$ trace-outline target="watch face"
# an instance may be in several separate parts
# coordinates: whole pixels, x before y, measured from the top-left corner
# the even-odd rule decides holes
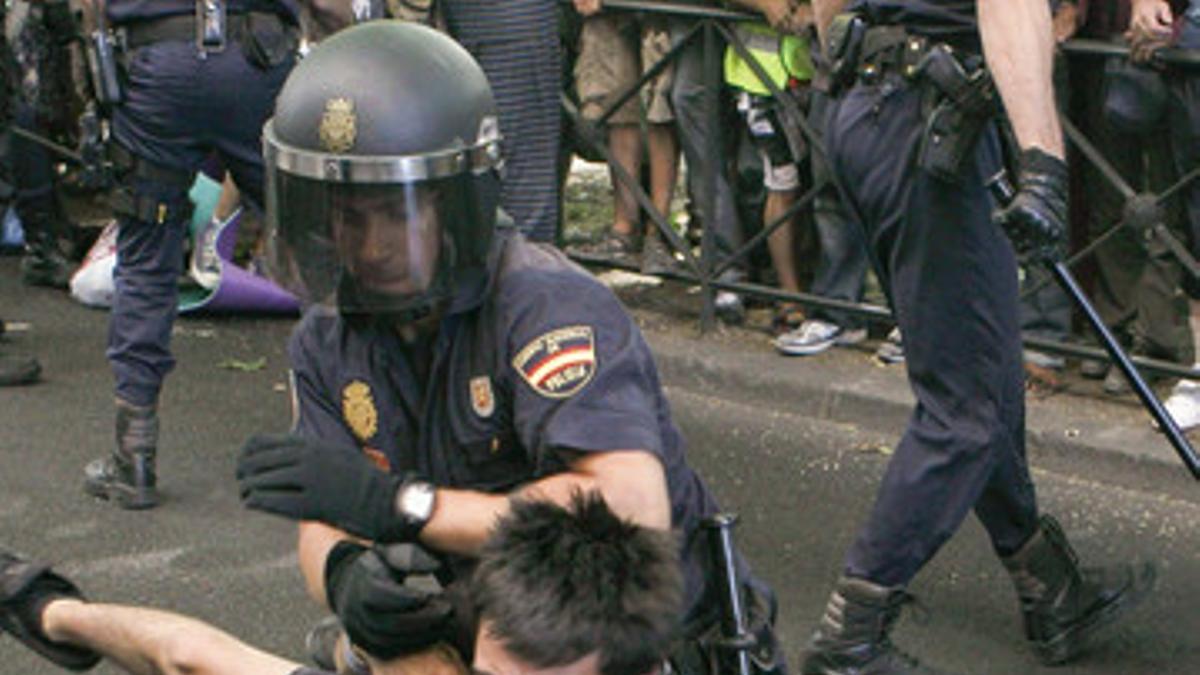
[[[401,495],[401,510],[404,516],[412,520],[422,523],[428,521],[432,514],[435,498],[435,489],[431,484],[423,482],[414,482],[404,488]]]

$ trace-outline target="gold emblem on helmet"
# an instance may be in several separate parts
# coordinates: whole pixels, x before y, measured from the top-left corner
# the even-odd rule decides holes
[[[319,130],[319,137],[323,148],[330,152],[337,153],[344,153],[352,148],[356,140],[357,131],[354,104],[350,98],[330,98],[326,103]]]
[[[365,443],[376,434],[378,418],[370,387],[364,382],[356,380],[346,385],[343,390],[342,400],[343,416],[352,431],[359,440]]]

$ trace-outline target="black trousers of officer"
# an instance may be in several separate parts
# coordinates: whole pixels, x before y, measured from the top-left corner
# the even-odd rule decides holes
[[[113,129],[115,141],[142,161],[156,168],[147,177],[129,176],[134,197],[163,205],[156,217],[147,218],[119,213],[118,257],[114,275],[116,291],[110,321],[107,353],[116,381],[116,396],[138,406],[155,404],[163,379],[175,364],[168,344],[177,308],[177,280],[182,268],[182,244],[191,210],[187,193],[197,168],[212,152],[217,154],[246,198],[262,205],[263,181],[260,135],[278,92],[291,67],[292,59],[265,69],[249,63],[236,41],[218,53],[201,54],[193,40],[165,40],[138,47],[129,59],[125,100],[114,112]]]
[[[889,296],[903,337],[909,381],[918,402],[881,483],[871,515],[847,555],[845,574],[887,586],[905,585],[958,528],[972,508],[987,529],[998,555],[1014,553],[1037,529],[1037,505],[1025,458],[1023,376],[1018,318],[1018,279],[1014,251],[1002,231],[989,220],[993,205],[984,183],[1000,166],[997,133],[989,128],[956,183],[943,180],[917,167],[916,157],[923,129],[922,88],[893,73],[874,84],[856,84],[833,104],[826,135],[832,166],[851,210],[859,216],[876,270]]]

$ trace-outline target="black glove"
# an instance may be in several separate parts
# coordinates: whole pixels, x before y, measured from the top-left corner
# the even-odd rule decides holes
[[[405,479],[380,470],[359,452],[294,435],[254,435],[245,444],[238,459],[237,474],[244,506],[298,520],[320,520],[367,539],[385,542],[413,541],[420,530],[396,514],[395,496]]]
[[[427,574],[437,569],[439,562],[422,549],[411,544],[414,553],[387,556],[387,560],[408,559],[408,570],[390,567],[382,552],[350,541],[342,541],[337,544],[327,557],[325,569],[325,583],[328,604],[338,616],[351,642],[376,658],[386,660],[427,648],[435,644],[452,639],[455,633],[453,606],[441,593],[432,593],[404,585],[407,574]]]
[[[1033,147],[1021,153],[1019,180],[1015,196],[1007,205],[1002,205],[993,215],[994,221],[1002,227],[1011,240],[1017,253],[1037,261],[1056,261],[1062,258],[1062,247],[1066,239],[1068,169],[1065,162]]]

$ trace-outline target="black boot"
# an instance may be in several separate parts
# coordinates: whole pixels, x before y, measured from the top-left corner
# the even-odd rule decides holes
[[[25,215],[22,221],[26,234],[26,251],[20,265],[23,282],[29,285],[49,287],[67,289],[74,268],[61,250],[55,235],[56,225],[53,221],[54,215],[47,211],[36,211]]]
[[[937,675],[943,672],[923,666],[913,657],[901,651],[892,644],[889,634],[903,606],[912,601],[912,596],[900,588],[883,587],[861,579],[842,577],[837,583],[809,647],[802,670],[804,675]]]
[[[40,363],[34,357],[13,355],[0,352],[0,387],[14,386],[32,384],[39,379],[41,371]],[[6,324],[0,319],[0,336],[6,332]]]
[[[156,486],[155,459],[158,431],[158,420],[155,406],[136,406],[117,398],[116,407],[116,448],[110,457],[92,461],[85,469],[85,490],[93,496],[114,501],[123,509],[143,509],[155,506],[158,501]]]
[[[1026,635],[1043,664],[1054,665],[1065,663],[1083,651],[1089,638],[1144,598],[1153,587],[1155,579],[1154,567],[1148,563],[1138,566],[1126,564],[1102,568],[1080,568],[1076,555],[1056,520],[1044,515],[1037,533],[1015,554],[1002,561],[1012,577],[1021,605]]]
[[[37,360],[31,357],[9,355],[0,353],[0,387],[23,385],[34,383],[38,380],[41,372],[41,367]]]

